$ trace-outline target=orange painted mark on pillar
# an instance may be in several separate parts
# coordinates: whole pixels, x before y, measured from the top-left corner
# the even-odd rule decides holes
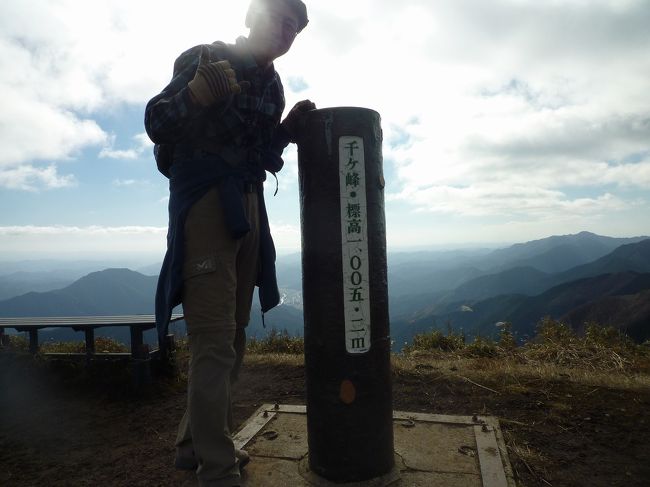
[[[339,396],[342,402],[346,404],[350,404],[355,401],[356,395],[356,390],[354,384],[349,380],[346,379],[342,381],[340,388],[340,392]]]

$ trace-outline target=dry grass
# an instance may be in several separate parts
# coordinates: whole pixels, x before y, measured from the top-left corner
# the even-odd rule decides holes
[[[413,352],[409,354],[396,354],[392,356],[393,372],[398,375],[415,374],[437,378],[468,380],[487,386],[494,390],[515,393],[524,393],[532,388],[539,390],[545,384],[556,381],[568,381],[595,387],[605,387],[613,389],[634,390],[650,389],[650,375],[646,372],[634,372],[616,369],[606,370],[575,364],[569,366],[550,363],[522,362],[520,358],[504,356],[486,358],[466,357],[456,354],[441,352]]]
[[[559,322],[546,318],[539,323],[536,338],[523,345],[517,347],[508,324],[504,324],[498,342],[480,337],[470,343],[465,343],[465,337],[450,331],[445,335],[438,331],[414,337],[413,343],[400,354],[393,354],[391,360],[395,375],[416,374],[423,377],[455,379],[469,382],[492,391],[521,392],[555,381],[567,381],[598,387],[632,390],[650,388],[650,345],[636,345],[615,329],[588,325],[584,336],[577,336],[570,328]],[[254,364],[303,366],[304,362],[304,343],[302,338],[272,329],[264,339],[252,338],[248,340],[246,363]],[[85,342],[47,343],[41,345],[41,352],[80,353],[85,351]],[[129,348],[114,340],[101,337],[94,342],[97,352],[126,352]],[[177,363],[186,363],[189,358],[186,339],[177,340]],[[23,336],[9,336],[9,349],[27,350],[28,343]]]
[[[255,353],[247,353],[245,360],[246,365],[267,365],[271,366],[280,365],[287,365],[301,367],[304,365],[304,359],[303,355],[280,353],[267,353],[263,354]]]
[[[594,324],[587,325],[585,336],[578,336],[567,326],[557,321],[546,318],[539,323],[535,339],[521,346],[516,345],[508,324],[504,324],[498,343],[482,337],[467,345],[462,336],[449,333],[445,336],[436,331],[415,338],[412,345],[406,348],[402,355],[396,355],[393,361],[396,371],[434,371],[439,374],[456,375],[487,380],[492,383],[509,383],[508,377],[547,381],[568,379],[597,386],[624,388],[642,388],[650,386],[650,346],[635,344],[616,329],[600,327]]]
[[[549,319],[540,321],[535,339],[521,346],[516,346],[507,323],[503,329],[498,342],[480,338],[466,345],[459,335],[450,334],[443,336],[438,332],[433,332],[427,336],[420,336],[403,354],[393,355],[392,364],[396,374],[414,374],[467,381],[496,393],[525,393],[530,390],[543,390],[545,386],[556,381],[567,381],[594,387],[629,390],[647,390],[650,386],[650,348],[645,345],[637,345],[613,328],[603,328],[592,324],[587,326],[585,336],[578,336],[562,323]]]
[[[504,434],[504,438],[507,445],[508,452],[511,458],[515,457],[522,463],[529,474],[538,482],[546,482],[546,484],[551,485],[540,476],[540,474],[544,475],[546,472],[539,472],[530,466],[533,465],[544,465],[548,463],[548,460],[543,453],[535,449],[528,443],[521,443],[517,441],[514,435],[507,431]],[[518,478],[522,477],[521,472],[517,472],[516,463],[514,468]]]

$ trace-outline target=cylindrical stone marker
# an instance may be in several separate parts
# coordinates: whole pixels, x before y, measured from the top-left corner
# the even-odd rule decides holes
[[[339,483],[367,480],[389,473],[394,468],[386,247],[382,159],[382,135],[379,113],[365,108],[343,107],[310,111],[305,115],[298,139],[298,154],[302,240],[302,254],[309,467],[316,474],[328,480]]]

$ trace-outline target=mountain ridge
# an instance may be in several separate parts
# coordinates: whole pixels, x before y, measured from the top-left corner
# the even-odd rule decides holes
[[[448,323],[487,334],[494,334],[493,324],[498,321],[519,320],[522,324],[515,324],[521,335],[529,334],[538,314],[549,313],[568,317],[581,316],[577,309],[583,307],[584,316],[591,316],[599,309],[597,300],[613,295],[637,295],[650,286],[644,274],[650,273],[650,239],[638,237],[619,239],[582,232],[575,235],[557,236],[512,246],[507,249],[447,252],[416,253],[426,264],[410,261],[410,255],[399,254],[393,261],[398,263],[391,267],[389,259],[390,315],[394,334],[400,339],[416,329],[420,331]],[[30,292],[0,302],[0,316],[45,316],[119,314],[153,314],[157,278],[124,268],[112,268],[89,273],[63,288],[46,292]],[[264,315],[269,327],[288,330],[292,334],[302,334],[302,311],[297,307],[282,305]],[[278,260],[287,266],[278,271],[282,285],[296,286],[300,279],[300,255],[293,255]],[[609,246],[621,243],[610,252],[588,263],[583,263],[556,273],[541,271],[540,267],[560,269],[570,262],[581,262],[585,257],[576,258],[576,242],[587,242],[589,256],[597,255]],[[251,335],[265,334],[258,305],[254,303],[249,330]],[[620,309],[624,300],[610,300],[604,309]],[[543,265],[544,258],[555,258],[564,252],[564,258]],[[639,314],[643,314],[644,307],[638,304]],[[410,291],[400,295],[399,287]],[[502,268],[496,273],[486,269]],[[626,316],[621,310],[616,316]]]

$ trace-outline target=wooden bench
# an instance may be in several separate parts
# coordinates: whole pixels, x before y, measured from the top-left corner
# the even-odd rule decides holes
[[[67,353],[50,353],[45,355],[56,357],[85,357],[87,361],[104,358],[126,358],[131,360],[136,378],[137,383],[149,380],[149,362],[153,357],[164,363],[169,363],[175,347],[172,335],[166,335],[165,343],[159,344],[158,349],[152,350],[144,343],[143,336],[144,331],[155,328],[155,315],[120,315],[118,316],[85,316],[63,317],[32,317],[0,318],[0,346],[5,346],[9,339],[4,332],[7,327],[20,332],[27,332],[29,336],[29,350],[33,355],[39,352],[38,332],[43,329],[50,328],[70,328],[76,331],[83,331],[85,336],[85,353],[81,354]],[[131,339],[130,353],[97,353],[95,349],[95,329],[103,327],[124,327],[129,326]],[[183,320],[183,314],[174,314],[169,322]]]

